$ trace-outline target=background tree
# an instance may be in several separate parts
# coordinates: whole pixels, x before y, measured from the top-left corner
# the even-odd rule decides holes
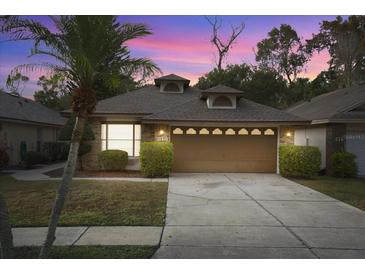
[[[8,75],[6,82],[6,86],[9,91],[9,93],[16,95],[20,95],[21,96],[26,84],[29,80],[29,77],[26,76],[22,74],[19,70],[15,70],[15,71]]]
[[[48,77],[43,75],[38,79],[37,85],[41,87],[41,89],[35,92],[33,96],[36,101],[52,109],[59,111],[64,110],[70,108],[71,104],[71,95],[69,91],[66,86],[66,80],[64,74],[56,73]]]
[[[329,62],[329,70],[334,70],[337,74],[339,79],[343,79],[339,84],[349,88],[355,81],[365,80],[365,16],[351,16],[345,21],[340,15],[333,21],[323,21],[321,24],[319,33],[312,36],[312,39],[308,40],[306,48],[308,52],[312,54],[315,51],[319,51],[328,50],[331,58]]]
[[[276,71],[288,80],[289,84],[291,84],[302,70],[304,66],[308,61],[308,57],[305,51],[300,38],[295,30],[290,25],[282,24],[279,29],[274,27],[268,34],[268,38],[264,39],[257,44],[256,60],[260,68],[267,70],[270,69]]]
[[[212,36],[210,42],[216,47],[218,55],[217,54],[217,59],[216,63],[218,71],[218,72],[222,71],[223,62],[227,58],[229,51],[232,47],[235,41],[238,37],[243,31],[245,27],[245,25],[243,22],[239,25],[237,26],[231,25],[231,32],[228,39],[224,40],[219,34],[219,29],[221,28],[222,24],[222,20],[216,16],[212,18],[206,17],[207,22],[208,21],[212,28]]]
[[[46,240],[41,249],[40,258],[46,258],[55,239],[55,233],[59,219],[75,169],[79,148],[87,118],[94,110],[96,101],[95,83],[97,79],[105,79],[105,82],[111,83],[115,75],[124,72],[128,75],[138,74],[145,77],[159,71],[156,65],[147,58],[131,58],[128,47],[124,44],[129,40],[151,34],[150,30],[143,24],[118,24],[116,16],[66,16],[50,17],[57,31],[53,32],[39,22],[14,16],[1,17],[1,31],[9,33],[10,37],[15,40],[30,40],[34,42],[33,55],[40,54],[55,58],[55,63],[42,64],[56,72],[62,72],[66,74],[67,86],[72,95],[72,109],[76,119],[71,139],[69,155],[52,210]],[[34,68],[34,65],[26,65],[19,68]]]

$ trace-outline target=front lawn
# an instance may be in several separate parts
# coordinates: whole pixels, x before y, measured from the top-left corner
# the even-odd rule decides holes
[[[54,246],[51,250],[49,258],[52,259],[147,259],[151,257],[154,253],[157,247],[151,246],[66,246]],[[15,257],[17,259],[31,259],[38,258],[40,247],[18,247],[14,249]]]
[[[349,204],[365,211],[365,179],[336,178],[325,176],[319,176],[312,179],[295,179],[291,178],[291,180],[308,187],[323,193],[334,198]]]
[[[159,182],[137,182],[105,181],[101,180],[93,181],[81,180],[71,182],[70,190],[59,224],[61,226],[78,226],[82,225],[87,226],[128,225],[135,226],[139,225],[144,226],[160,226],[164,225],[166,207],[167,187],[167,183]],[[7,175],[0,175],[0,191],[4,196],[10,213],[10,217],[12,226],[47,226],[49,217],[56,192],[57,185],[57,181],[18,181]]]

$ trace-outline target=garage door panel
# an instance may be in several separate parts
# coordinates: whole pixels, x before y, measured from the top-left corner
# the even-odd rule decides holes
[[[208,135],[210,136],[194,135],[172,135],[172,141],[174,144],[175,155],[174,160],[174,171],[181,172],[276,172],[276,155],[277,141],[276,136],[230,136],[224,135],[220,136]]]

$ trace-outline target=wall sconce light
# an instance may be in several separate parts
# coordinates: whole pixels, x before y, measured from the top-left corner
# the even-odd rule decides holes
[[[164,130],[160,129],[162,130],[159,130],[159,134],[160,136],[164,135],[165,131],[164,133]]]
[[[291,137],[292,133],[291,135],[291,132],[287,132],[286,135],[287,137]]]

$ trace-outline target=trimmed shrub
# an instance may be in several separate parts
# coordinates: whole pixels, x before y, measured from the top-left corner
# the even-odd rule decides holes
[[[24,164],[26,168],[30,168],[35,165],[44,163],[46,162],[46,158],[43,153],[33,151],[29,151],[24,154],[23,163]]]
[[[101,170],[110,171],[117,171],[124,170],[128,162],[128,153],[124,151],[120,150],[104,150],[106,151],[102,151],[97,154],[97,161],[98,165]]]
[[[7,152],[5,148],[1,148],[0,146],[0,170],[4,168],[8,165],[9,161],[9,157]]]
[[[173,146],[171,142],[162,141],[160,142],[146,142],[142,143],[140,151],[141,171],[145,176],[150,177],[163,177],[168,176],[172,168],[173,160]]]
[[[284,176],[301,177],[308,178],[313,176],[317,174],[320,170],[321,158],[321,154],[318,148],[319,147],[307,146],[281,145],[279,149],[279,164],[280,174]]]
[[[331,155],[331,163],[332,175],[335,177],[357,177],[358,173],[358,167],[356,161],[356,157],[354,154],[347,152],[336,152]]]
[[[43,150],[49,162],[62,161],[63,161],[67,160],[69,149],[69,143],[67,142],[47,142],[43,144]]]

